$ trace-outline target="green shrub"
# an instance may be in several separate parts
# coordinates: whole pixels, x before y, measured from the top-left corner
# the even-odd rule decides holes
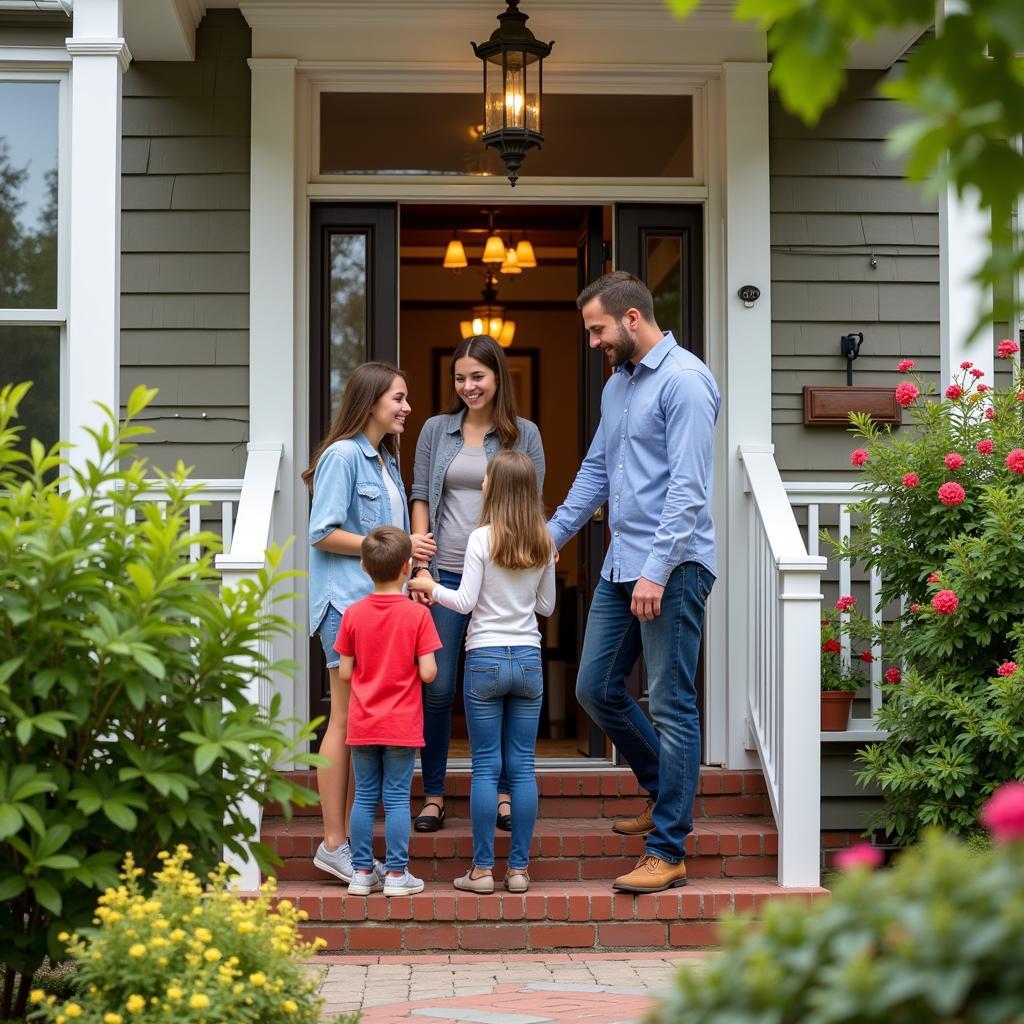
[[[306,916],[285,899],[272,908],[273,883],[266,883],[259,898],[243,899],[229,891],[226,865],[211,872],[205,887],[187,865],[192,856],[182,845],[172,855],[160,854],[164,864],[153,876],[153,886],[142,887],[142,871],[128,854],[119,886],[110,888],[99,898],[92,927],[84,936],[69,935],[69,949],[79,965],[72,999],[62,1004],[40,988],[31,992],[31,1003],[38,1008],[29,1019],[57,1024],[119,1024],[171,1019],[186,1024],[318,1024],[321,1001],[316,997],[317,979],[301,963],[323,942],[302,943],[298,924]]]
[[[131,439],[146,429],[131,422],[156,393],[137,388],[128,401],[128,417],[120,427],[112,415],[95,435],[96,455],[83,469],[71,469],[60,454],[33,441],[29,457],[16,450],[14,418],[27,384],[0,389],[0,959],[7,968],[0,998],[0,1019],[23,1011],[28,985],[15,986],[15,974],[30,978],[47,953],[56,962],[65,952],[57,933],[89,923],[96,892],[117,881],[117,865],[129,847],[145,867],[164,846],[180,841],[190,845],[200,866],[211,866],[253,832],[242,811],[242,800],[310,803],[315,797],[277,775],[276,767],[286,761],[311,762],[297,750],[312,733],[303,727],[294,742],[287,736],[277,702],[261,710],[248,697],[249,684],[287,669],[260,654],[260,643],[291,627],[267,608],[280,581],[278,549],[268,553],[269,568],[221,598],[212,564],[217,538],[188,534],[188,477],[182,466],[166,480],[166,507],[137,504],[145,485],[146,465],[131,458]],[[192,543],[204,546],[200,560],[188,561]],[[262,866],[269,866],[268,849],[253,848]],[[138,521],[129,525],[126,512],[138,505]]]

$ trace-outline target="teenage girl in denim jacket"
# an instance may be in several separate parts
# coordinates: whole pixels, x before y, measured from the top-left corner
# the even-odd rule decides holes
[[[345,743],[349,693],[338,674],[339,656],[333,648],[344,609],[374,590],[372,582],[360,567],[360,546],[365,535],[379,525],[393,525],[409,532],[409,519],[405,492],[396,461],[398,436],[403,432],[410,410],[405,373],[388,363],[372,362],[359,366],[349,379],[337,414],[328,433],[302,477],[312,492],[309,532],[309,592],[310,634],[318,633],[325,653],[330,680],[331,710],[320,751],[331,763],[316,770],[324,823],[324,838],[313,860],[317,867],[349,883],[353,869],[346,822],[351,760]],[[412,535],[414,558],[429,559],[435,552],[430,536]]]

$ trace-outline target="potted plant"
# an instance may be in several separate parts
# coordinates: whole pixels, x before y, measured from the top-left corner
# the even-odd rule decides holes
[[[853,666],[859,663],[870,664],[874,659],[870,650],[865,650],[854,658],[852,651],[848,661],[843,659],[840,637],[848,628],[839,616],[852,610],[857,600],[851,595],[843,595],[836,603],[835,609],[827,612],[821,624],[821,731],[844,731],[848,725],[853,699],[858,688],[865,682]]]

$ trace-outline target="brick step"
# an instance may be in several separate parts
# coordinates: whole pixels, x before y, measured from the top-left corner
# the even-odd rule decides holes
[[[531,876],[538,880],[612,879],[630,869],[644,849],[644,837],[618,835],[610,831],[606,820],[539,818],[531,850]],[[778,834],[773,822],[750,819],[721,820],[701,819],[686,844],[688,870],[691,877],[756,877],[777,874]],[[410,871],[427,881],[450,881],[464,872],[472,857],[472,830],[468,818],[450,818],[438,833],[412,833],[410,840]],[[260,837],[285,861],[276,873],[280,880],[324,880],[326,876],[313,865],[312,858],[323,834],[319,819],[297,818],[288,823],[280,819],[265,820]],[[511,837],[500,830],[495,835],[495,854],[500,864],[507,856]],[[375,856],[384,857],[383,823],[378,823],[374,841]]]
[[[500,889],[488,897],[460,892],[444,884],[429,885],[422,894],[390,899],[378,894],[367,897],[350,897],[341,883],[281,882],[277,897],[289,899],[310,916],[304,930],[307,938],[322,937],[327,943],[326,951],[352,953],[411,951],[426,952],[499,950],[503,952],[578,949],[601,951],[703,947],[718,943],[716,923],[727,913],[744,911],[758,913],[770,900],[795,899],[809,901],[827,896],[825,889],[782,889],[772,881],[752,879],[695,879],[685,887],[656,894],[635,896],[613,893],[605,881],[535,881],[527,894],[510,894]]]
[[[537,774],[540,799],[538,814],[542,818],[611,818],[637,814],[643,809],[644,803],[635,776],[625,768],[569,769],[541,767]],[[705,767],[701,771],[693,818],[743,816],[770,817],[772,813],[763,775],[757,770],[737,771]],[[450,815],[467,818],[471,775],[469,769],[453,769],[448,772],[446,801]],[[293,780],[315,791],[317,787],[315,772],[303,771],[287,773]],[[422,800],[422,780],[418,772],[413,779],[412,793],[415,806]],[[319,807],[295,808],[295,816],[319,816]],[[280,816],[280,808],[272,804],[266,810],[267,817]]]

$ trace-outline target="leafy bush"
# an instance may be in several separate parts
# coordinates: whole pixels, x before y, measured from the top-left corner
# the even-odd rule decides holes
[[[870,665],[874,659],[870,649],[866,648],[858,654],[851,649],[851,656],[848,663],[843,662],[841,639],[845,635],[853,635],[850,620],[844,621],[839,617],[843,614],[850,615],[856,603],[852,596],[843,594],[838,601],[835,609],[826,611],[821,623],[821,690],[826,692],[855,691],[869,682],[861,665]],[[870,626],[867,634],[870,640]]]
[[[211,872],[206,887],[186,865],[192,856],[183,845],[172,854],[160,853],[164,865],[153,876],[153,886],[143,891],[142,872],[130,854],[125,859],[120,885],[99,896],[94,925],[87,936],[69,935],[69,951],[80,965],[72,1000],[62,1004],[38,988],[31,993],[31,1003],[38,1008],[29,1019],[65,1024],[71,1018],[82,1024],[119,1024],[154,1020],[214,1024],[318,1024],[321,1001],[316,997],[317,981],[300,961],[321,946],[323,940],[302,944],[298,924],[306,915],[284,899],[272,910],[273,882],[266,883],[257,899],[242,899],[229,890],[226,864]]]
[[[897,397],[915,419],[914,430],[898,439],[863,416],[853,416],[854,433],[864,443],[850,458],[860,469],[868,495],[854,509],[872,529],[856,531],[848,543],[835,543],[836,552],[882,572],[881,603],[902,602],[898,619],[877,632],[888,663],[901,670],[887,673],[886,699],[877,719],[889,738],[860,752],[859,780],[880,786],[886,805],[870,824],[902,842],[912,841],[931,823],[965,834],[973,830],[980,806],[1000,782],[1024,776],[1024,676],[1015,666],[1024,663],[1024,561],[1019,557],[1024,538],[1024,377],[1017,370],[1012,388],[998,392],[985,385],[968,362],[937,402],[914,374],[897,388]],[[999,352],[1008,358],[1016,353],[1016,343],[1006,341]]]
[[[796,900],[768,905],[757,928],[743,918],[726,923],[722,956],[699,968],[683,968],[671,993],[653,1019],[662,1024],[996,1024],[1024,1018],[1024,841],[1007,842],[976,853],[959,840],[929,830],[921,845],[899,855],[893,868],[872,873],[866,856],[836,881],[831,899],[808,907]],[[1018,806],[1016,816],[1024,826],[1024,806]]]
[[[120,427],[112,415],[94,436],[97,456],[82,469],[71,469],[57,450],[47,451],[35,440],[29,457],[16,450],[14,418],[27,384],[0,389],[0,958],[7,968],[0,1000],[0,1018],[23,1011],[28,984],[15,991],[15,973],[30,978],[47,953],[56,962],[65,951],[57,933],[89,923],[96,892],[117,881],[117,865],[130,847],[144,866],[172,840],[190,844],[200,865],[212,865],[253,831],[242,810],[244,800],[310,803],[315,797],[276,774],[275,767],[287,760],[312,763],[297,750],[312,733],[300,728],[295,743],[285,735],[277,701],[263,710],[248,697],[250,684],[285,669],[260,653],[260,643],[291,627],[267,608],[279,582],[279,550],[268,552],[269,569],[221,597],[211,562],[218,538],[187,532],[189,487],[183,467],[165,480],[166,507],[139,503],[146,476],[145,462],[131,459],[132,439],[146,429],[131,422],[156,393],[139,388],[128,399],[128,417]],[[256,844],[253,851],[262,866],[269,866],[269,850]],[[191,544],[203,545],[202,558],[189,561]],[[133,506],[139,521],[127,522]]]

